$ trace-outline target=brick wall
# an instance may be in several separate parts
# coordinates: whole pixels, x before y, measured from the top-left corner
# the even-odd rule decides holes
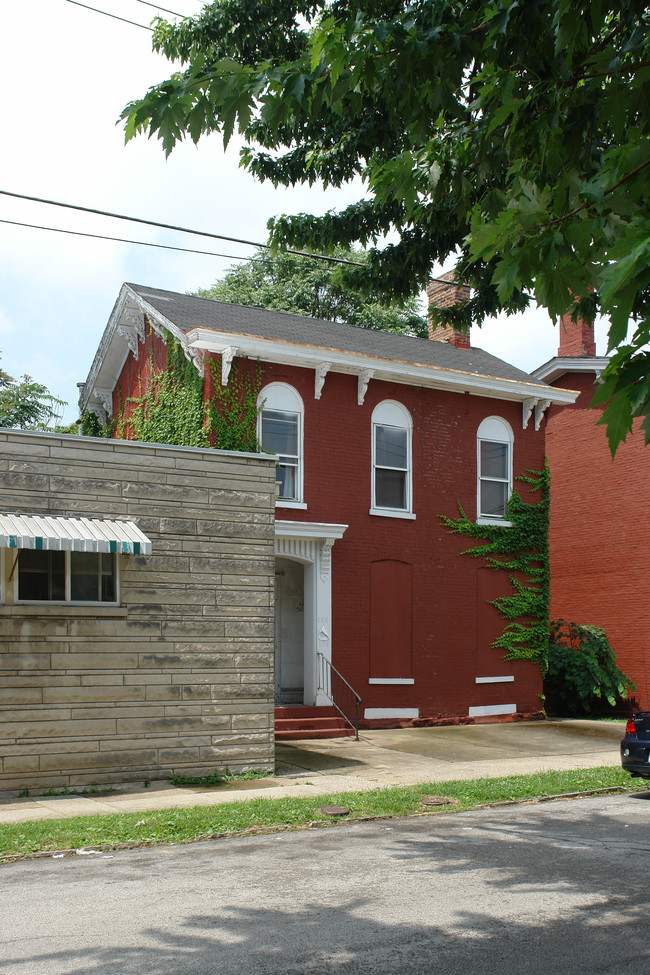
[[[650,544],[650,448],[645,446],[643,433],[638,424],[612,460],[604,426],[596,424],[603,409],[587,409],[594,394],[595,373],[567,373],[557,385],[582,391],[574,406],[551,408],[548,422],[547,449],[552,474],[550,544],[551,556],[551,616],[603,627],[615,651],[619,667],[637,682],[634,698],[640,708],[650,708],[650,590],[648,571],[648,551]]]
[[[7,512],[114,518],[135,521],[153,543],[152,556],[120,556],[121,606],[13,605],[13,584],[9,582],[13,552],[4,553],[0,611],[0,791],[57,787],[160,778],[181,771],[201,774],[216,769],[273,768],[273,534],[274,462],[256,455],[5,431],[0,431],[0,510]]]

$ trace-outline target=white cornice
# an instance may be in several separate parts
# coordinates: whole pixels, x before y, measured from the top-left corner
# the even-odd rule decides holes
[[[318,539],[338,539],[342,538],[348,526],[343,524],[338,524],[284,521],[275,520],[275,533],[276,537],[284,537]]]
[[[188,331],[187,336],[190,346],[202,348],[220,355],[227,347],[236,346],[240,356],[315,369],[322,363],[327,363],[331,371],[359,376],[370,372],[375,380],[393,381],[408,385],[416,385],[520,402],[530,398],[564,404],[574,402],[578,395],[576,391],[555,389],[545,384],[487,376],[428,365],[392,360],[350,352],[263,338],[235,333],[216,332],[211,329],[199,327]]]
[[[610,361],[607,357],[555,357],[531,372],[532,377],[546,383],[551,383],[567,373],[594,373],[598,378]]]

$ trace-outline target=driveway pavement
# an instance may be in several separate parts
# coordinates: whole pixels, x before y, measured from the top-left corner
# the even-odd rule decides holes
[[[131,784],[113,792],[74,796],[39,796],[17,799],[0,799],[0,824],[87,815],[125,813],[168,808],[185,808],[257,797],[309,796],[458,779],[488,778],[545,771],[619,765],[620,759],[618,746],[624,730],[625,721],[550,720],[550,721],[362,731],[358,742],[350,739],[303,740],[276,744],[276,775],[264,779],[231,783],[217,787],[175,787],[167,783],[153,783],[146,789]]]

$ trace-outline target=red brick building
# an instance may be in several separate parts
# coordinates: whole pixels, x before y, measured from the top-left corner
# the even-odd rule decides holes
[[[574,404],[552,404],[547,419],[546,446],[552,476],[550,542],[551,566],[551,617],[603,627],[616,654],[618,666],[637,683],[634,699],[642,709],[650,708],[650,587],[648,569],[648,551],[650,543],[650,449],[645,446],[643,433],[637,427],[611,458],[604,425],[596,425],[604,407],[589,409],[596,383],[608,360],[597,356],[592,328],[582,321],[573,323],[568,315],[562,322],[558,355],[533,373],[538,380],[547,382],[557,389],[568,388],[581,392]]]
[[[477,521],[502,523],[515,476],[529,469],[542,469],[545,454],[544,415],[550,403],[572,403],[574,393],[551,389],[512,366],[468,344],[465,336],[437,331],[430,341],[124,284],[81,396],[81,405],[103,416],[115,415],[148,380],[151,363],[164,362],[163,328],[179,341],[210,387],[208,361],[215,360],[218,380],[227,385],[233,365],[261,374],[259,437],[264,448],[278,454],[279,495],[276,510],[276,700],[283,704],[329,705],[317,682],[317,654],[336,667],[362,698],[362,723],[399,724],[418,719],[489,719],[539,711],[540,670],[525,661],[505,661],[490,645],[505,625],[488,601],[503,593],[508,580],[461,555],[468,540],[445,532],[439,515],[456,516],[458,503]]]

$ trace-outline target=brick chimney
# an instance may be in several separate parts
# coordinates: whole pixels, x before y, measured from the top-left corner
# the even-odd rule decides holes
[[[597,354],[593,326],[579,316],[576,322],[572,320],[571,313],[567,312],[562,316],[560,324],[560,340],[558,352],[558,357],[593,357]]]
[[[446,272],[434,280],[430,281],[427,287],[427,293],[429,308],[434,308],[440,311],[457,305],[462,306],[467,304],[470,300],[471,292],[469,287],[455,283],[454,272]],[[429,317],[429,338],[436,341],[446,342],[460,348],[470,348],[470,338],[469,333],[455,328],[449,324],[440,324],[436,326]]]

